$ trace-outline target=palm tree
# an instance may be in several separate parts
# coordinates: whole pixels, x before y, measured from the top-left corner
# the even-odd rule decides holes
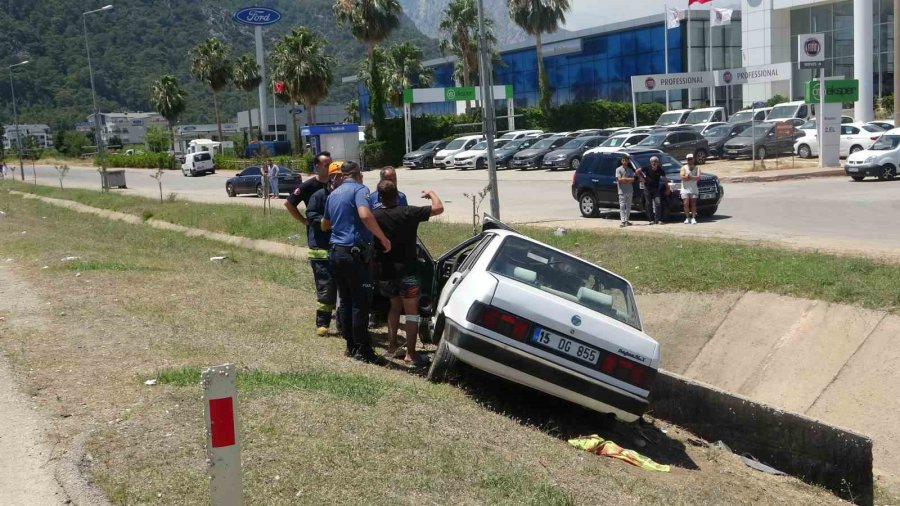
[[[366,44],[369,67],[369,74],[372,78],[372,84],[380,87],[382,83],[380,76],[380,70],[375,63],[374,52],[375,46],[389,36],[392,31],[399,27],[402,8],[398,0],[335,0],[333,11],[338,23],[349,26],[352,34],[356,39]],[[382,130],[385,115],[384,110],[384,89],[370,89],[370,110],[376,134]]]
[[[237,59],[233,67],[233,76],[232,81],[237,88],[248,93],[257,90],[262,81],[259,70],[259,67],[252,55],[246,54]],[[248,109],[249,133],[252,141],[252,115],[250,112],[252,105]],[[259,138],[262,140],[263,132],[260,130]],[[263,110],[259,114],[266,114]],[[251,96],[251,105],[252,103],[252,94]]]
[[[191,52],[192,60],[191,73],[199,80],[209,86],[213,93],[214,107],[220,142],[224,139],[222,131],[218,99],[218,93],[227,86],[232,76],[232,68],[229,58],[230,49],[217,38],[213,37],[196,46]]]
[[[473,81],[478,77],[478,12],[475,0],[452,0],[444,11],[439,26],[442,37],[439,42],[439,48],[442,54],[450,53],[457,57],[454,68],[454,79],[465,87],[472,86]],[[485,18],[485,39],[490,46],[495,46],[497,41],[493,31],[493,19]]]
[[[185,92],[180,86],[176,78],[172,75],[164,75],[157,81],[153,83],[150,96],[150,101],[156,111],[167,120],[172,144],[172,149],[174,153],[174,125],[178,118],[186,110]]]
[[[304,103],[310,111],[310,120],[314,121],[314,107],[328,95],[329,87],[333,79],[332,69],[335,65],[334,58],[324,53],[324,38],[305,27],[298,27],[276,44],[273,53],[273,79],[285,82],[285,93],[293,103],[292,118],[295,147],[302,151],[297,132],[296,103]]]
[[[385,68],[384,87],[387,92],[387,98],[394,107],[400,107],[403,102],[403,90],[417,86],[432,86],[434,79],[434,70],[422,64],[423,55],[422,50],[414,44],[409,42],[403,42],[392,46],[385,52],[384,70]]]
[[[551,103],[551,92],[544,67],[542,45],[542,34],[556,32],[560,24],[565,23],[565,15],[571,8],[570,0],[508,0],[509,13],[512,20],[525,31],[536,38],[536,45],[539,81],[539,101],[540,107],[545,113],[549,110]]]

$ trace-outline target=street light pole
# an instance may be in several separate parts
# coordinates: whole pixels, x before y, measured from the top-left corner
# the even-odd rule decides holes
[[[16,103],[13,80],[13,76],[12,69],[16,67],[28,64],[30,60],[25,60],[25,61],[8,66],[10,82],[11,94],[14,119],[14,124],[16,131],[17,154],[20,168],[20,177],[24,182],[24,169],[21,140],[20,131],[18,123]]]
[[[95,144],[96,144],[98,156],[100,160],[101,168],[101,186],[104,191],[110,189],[107,183],[106,160],[101,132],[99,113],[97,103],[94,79],[92,68],[90,51],[86,21],[87,15],[112,9],[113,5],[107,5],[101,8],[89,11],[83,13],[83,24],[85,44],[87,56],[91,86],[93,107]]]
[[[494,104],[491,53],[485,31],[484,9],[483,0],[478,0],[478,22],[479,26],[478,33],[481,98],[482,102],[484,133],[487,146],[487,161],[489,181],[490,206],[492,216],[496,219],[500,219],[499,197],[494,148],[494,142],[496,126],[495,109]]]

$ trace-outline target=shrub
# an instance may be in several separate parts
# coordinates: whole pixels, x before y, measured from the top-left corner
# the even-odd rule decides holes
[[[106,158],[108,167],[139,168],[149,168],[153,169],[161,167],[166,168],[175,168],[174,159],[166,153],[136,152],[135,154],[129,155],[118,153],[107,153]],[[100,166],[99,158],[95,157],[94,164]]]
[[[770,98],[767,102],[767,107],[773,107],[779,104],[789,102],[789,99],[779,94],[777,94]]]

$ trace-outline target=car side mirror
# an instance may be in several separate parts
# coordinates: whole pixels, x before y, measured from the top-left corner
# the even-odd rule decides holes
[[[662,144],[665,146],[668,146],[672,144],[670,143],[672,142],[666,141]]]

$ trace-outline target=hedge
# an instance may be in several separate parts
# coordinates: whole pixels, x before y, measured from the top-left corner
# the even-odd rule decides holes
[[[166,153],[142,152],[139,152],[129,155],[118,153],[106,153],[107,166],[111,167],[134,168],[150,168],[155,169],[161,167],[165,168],[180,169],[180,167],[173,158]],[[95,157],[94,162],[95,165],[100,165],[99,158]]]

